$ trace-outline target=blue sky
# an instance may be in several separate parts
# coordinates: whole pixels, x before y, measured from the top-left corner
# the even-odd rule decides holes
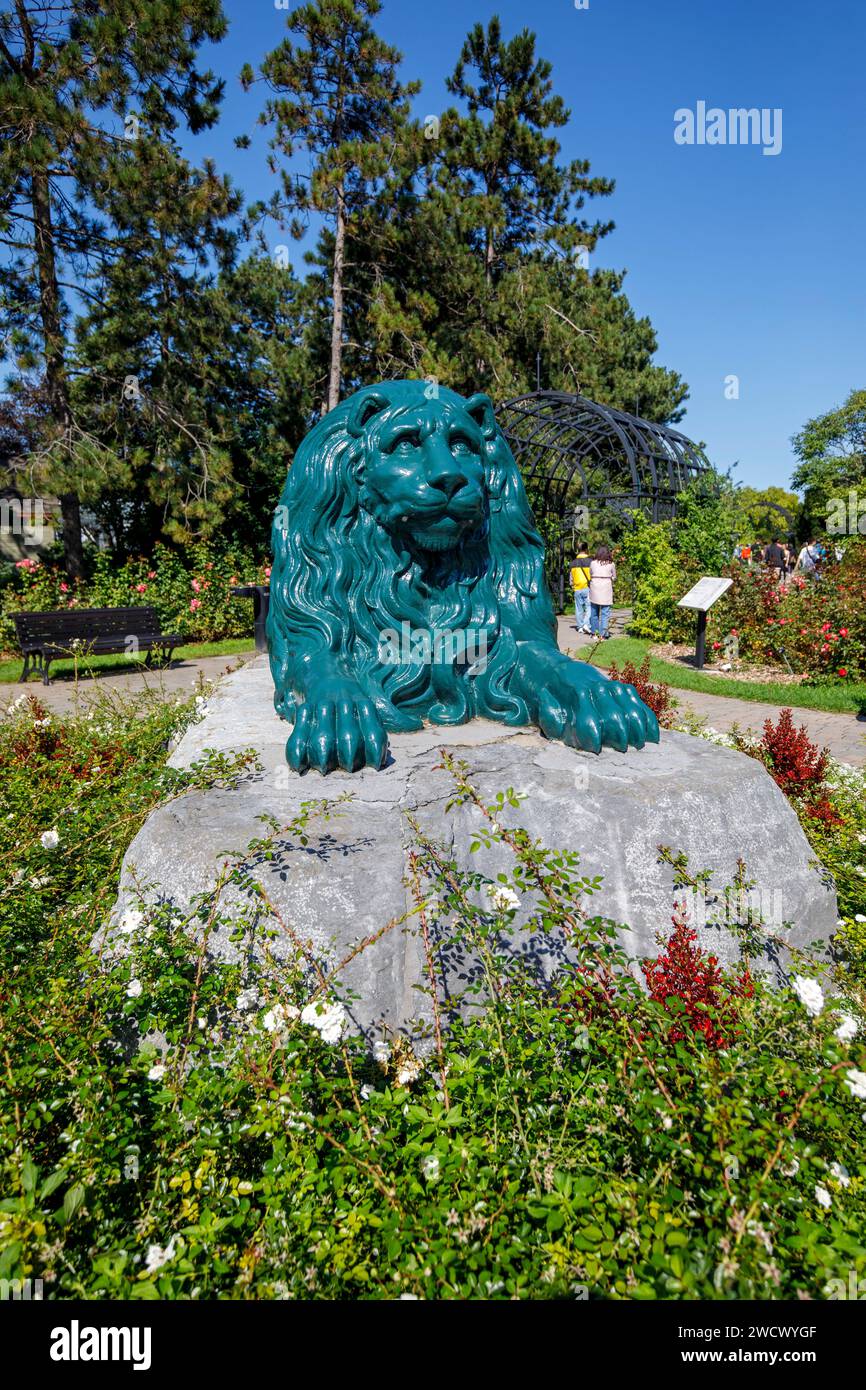
[[[601,216],[614,219],[617,229],[600,244],[593,263],[629,270],[624,288],[637,312],[650,316],[659,337],[658,363],[677,369],[690,385],[690,398],[682,429],[706,444],[713,462],[725,468],[739,459],[734,477],[753,486],[788,485],[793,464],[790,437],[808,418],[841,403],[852,388],[866,386],[866,103],[862,76],[866,13],[856,0],[590,0],[588,9],[575,9],[575,0],[537,0],[533,5],[487,0],[386,0],[375,27],[404,54],[404,78],[422,80],[416,115],[435,113],[451,102],[444,85],[470,24],[499,13],[506,37],[527,26],[537,34],[539,52],[553,63],[554,85],[573,113],[560,135],[564,158],[589,158],[594,172],[617,180],[613,197],[595,202]],[[191,156],[211,154],[251,200],[274,189],[264,161],[267,135],[254,127],[262,90],[244,95],[236,78],[243,62],[257,63],[285,32],[285,13],[268,0],[225,0],[230,34],[209,56],[227,82],[224,114],[217,129],[187,142]],[[782,149],[773,157],[756,145],[681,145],[674,142],[674,112],[702,101],[710,107],[782,108]],[[254,135],[251,149],[238,152],[232,140],[240,132]],[[739,399],[726,399],[725,379],[739,377]]]

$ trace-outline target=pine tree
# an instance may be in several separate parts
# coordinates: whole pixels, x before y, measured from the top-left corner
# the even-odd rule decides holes
[[[281,170],[281,189],[267,205],[253,208],[254,217],[269,212],[298,237],[303,231],[303,218],[312,213],[320,214],[334,230],[330,247],[330,343],[325,408],[331,410],[340,398],[348,246],[353,236],[353,224],[387,173],[408,111],[406,98],[418,90],[418,84],[401,85],[396,72],[402,56],[377,36],[370,22],[381,8],[378,0],[314,0],[291,13],[287,19],[288,30],[303,40],[302,46],[287,38],[262,62],[261,75],[276,95],[266,102],[260,121],[275,128],[270,147],[289,162],[299,148],[305,148],[314,159],[309,177],[288,166]],[[255,80],[249,65],[241,76],[247,87]]]
[[[138,136],[132,199],[126,181],[113,187],[104,202],[113,225],[123,228],[121,247],[100,278],[98,302],[77,322],[71,397],[77,420],[115,462],[95,510],[103,521],[110,515],[110,533],[118,549],[148,550],[158,530],[179,543],[211,535],[220,527],[237,489],[231,458],[231,425],[215,407],[222,347],[230,322],[219,322],[210,292],[217,269],[229,270],[234,259],[237,235],[227,223],[240,209],[241,199],[207,161],[203,170],[191,167],[165,135],[158,139],[142,131]],[[151,191],[145,199],[137,197],[139,183]]]
[[[70,376],[70,344],[75,313],[84,302],[97,302],[107,273],[124,253],[124,237],[152,196],[136,137],[144,133],[144,143],[170,139],[180,119],[196,132],[215,122],[223,85],[197,66],[197,48],[205,39],[217,41],[226,30],[221,4],[206,0],[189,3],[147,3],[112,0],[107,3],[22,3],[0,14],[0,99],[5,114],[0,141],[0,242],[7,254],[5,286],[0,306],[0,322],[16,353],[19,372],[41,375],[49,408],[40,444],[28,459],[32,483],[60,494],[66,567],[73,578],[83,573],[80,502],[100,495],[109,463],[103,448],[76,420]]]
[[[385,376],[433,377],[466,394],[484,388],[498,401],[534,389],[538,365],[543,386],[575,392],[659,421],[678,419],[687,390],[680,378],[652,361],[658,343],[649,319],[637,317],[622,290],[624,274],[590,267],[589,258],[613,224],[585,216],[586,203],[613,190],[612,182],[592,175],[587,161],[561,162],[557,134],[570,116],[553,90],[550,64],[536,55],[534,36],[526,31],[507,41],[497,20],[472,28],[448,85],[465,106],[402,128],[388,178],[357,221],[353,249],[353,273],[346,294],[346,387]],[[319,263],[323,271],[334,249],[329,229],[320,238]]]
[[[483,259],[484,276],[489,286],[504,271],[514,253],[553,247],[568,255],[581,245],[591,250],[614,224],[575,218],[587,199],[611,194],[614,182],[591,174],[589,162],[576,160],[562,166],[558,161],[560,146],[553,132],[567,125],[570,113],[553,90],[551,63],[535,56],[535,35],[525,29],[509,41],[503,41],[499,17],[493,16],[486,29],[477,23],[466,38],[457,65],[447,84],[450,93],[464,101],[468,114],[449,111],[444,122],[442,153],[436,169],[437,184],[453,197],[459,197],[466,219],[472,229],[472,246]]]

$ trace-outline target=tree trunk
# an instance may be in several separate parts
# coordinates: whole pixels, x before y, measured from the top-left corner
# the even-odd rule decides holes
[[[72,579],[84,578],[84,565],[79,497],[73,493],[65,493],[60,496],[65,568]]]
[[[333,308],[329,383],[328,387],[327,410],[333,410],[339,401],[340,390],[343,328],[343,276],[346,221],[343,183],[337,187],[337,203],[332,288],[332,304]]]
[[[46,169],[35,169],[31,176],[31,199],[34,222],[34,237],[37,265],[40,311],[44,345],[46,389],[57,434],[68,443],[71,437],[72,418],[65,369],[65,360],[60,295],[57,278],[51,209],[49,178]],[[74,492],[61,494],[61,505],[65,567],[70,579],[82,578],[84,572],[79,500]]]

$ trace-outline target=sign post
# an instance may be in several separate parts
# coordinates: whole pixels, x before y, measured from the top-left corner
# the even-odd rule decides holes
[[[678,602],[678,606],[697,610],[697,622],[695,664],[698,670],[704,667],[707,612],[714,602],[725,593],[732,583],[732,578],[713,577],[702,577]]]

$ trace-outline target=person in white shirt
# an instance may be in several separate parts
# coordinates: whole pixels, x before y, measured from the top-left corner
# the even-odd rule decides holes
[[[814,541],[809,541],[802,548],[798,556],[795,571],[799,571],[808,575],[814,575],[817,569],[817,562],[819,558],[819,553],[816,545]]]

